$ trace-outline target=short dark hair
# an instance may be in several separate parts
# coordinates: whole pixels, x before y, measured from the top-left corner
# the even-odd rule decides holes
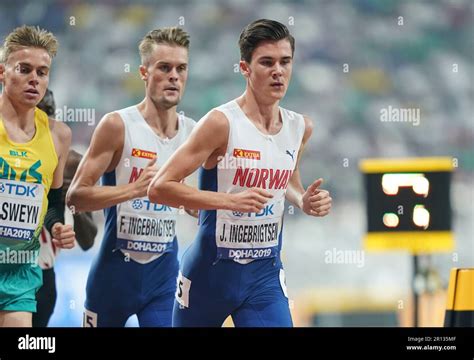
[[[49,89],[47,89],[45,94],[43,98],[37,105],[37,107],[43,111],[50,117],[54,117],[55,115],[56,107],[53,92]]]
[[[294,54],[295,44],[295,40],[285,25],[277,21],[266,19],[259,19],[247,25],[241,32],[239,40],[239,46],[241,55],[241,59],[250,63],[254,49],[262,42],[267,40],[276,41],[285,39],[289,40],[292,50],[292,55]]]

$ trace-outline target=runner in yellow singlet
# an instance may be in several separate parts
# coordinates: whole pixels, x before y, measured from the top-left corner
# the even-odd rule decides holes
[[[60,199],[64,168],[71,141],[71,131],[65,124],[49,119],[47,115],[36,107],[45,94],[49,81],[49,73],[52,59],[56,53],[58,44],[53,34],[35,27],[23,26],[16,29],[6,37],[0,56],[0,79],[3,89],[0,99],[0,326],[13,326],[30,327],[32,315],[36,310],[35,294],[42,283],[42,272],[36,261],[40,244],[38,240],[43,223],[52,234],[57,247],[68,248],[74,247],[75,235],[71,225],[64,225],[64,207]]]

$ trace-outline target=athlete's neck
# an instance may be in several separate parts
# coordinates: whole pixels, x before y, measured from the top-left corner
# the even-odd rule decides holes
[[[159,136],[165,138],[171,138],[175,136],[178,130],[178,117],[176,111],[176,106],[167,109],[158,107],[148,98],[145,98],[142,102],[137,105],[139,111],[145,120],[155,132]]]
[[[275,101],[266,103],[257,98],[252,91],[246,90],[243,95],[239,97],[236,101],[243,111],[252,122],[254,122],[257,127],[271,134],[278,132],[281,126],[281,121],[279,111],[279,101]]]
[[[35,128],[34,115],[35,111],[35,107],[29,107],[15,106],[5,94],[0,94],[0,115],[5,123],[6,122],[11,126],[22,130],[26,132],[33,131],[33,133]]]

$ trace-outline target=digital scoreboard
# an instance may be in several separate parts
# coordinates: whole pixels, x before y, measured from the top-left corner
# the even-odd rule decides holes
[[[453,170],[453,159],[448,157],[431,157],[429,158],[382,159],[365,159],[360,162],[360,168],[364,175],[367,209],[367,234],[364,241],[366,250],[387,250],[406,249],[415,254],[450,251],[454,249],[454,243],[452,231],[452,216],[450,194],[451,175]]]

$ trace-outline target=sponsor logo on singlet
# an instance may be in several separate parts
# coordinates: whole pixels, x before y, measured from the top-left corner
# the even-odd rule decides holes
[[[27,151],[22,151],[10,150],[9,152],[10,156],[19,157],[27,157]]]
[[[261,158],[261,156],[260,151],[251,150],[247,150],[243,149],[235,148],[233,152],[233,156],[237,158],[245,158],[249,159],[260,160]]]
[[[131,153],[132,157],[136,157],[150,159],[154,158],[158,155],[156,154],[158,153],[135,148],[133,148]]]
[[[286,150],[286,153],[285,154],[290,156],[293,161],[295,160],[294,157],[296,151],[294,150],[293,149],[290,153],[290,150]]]

